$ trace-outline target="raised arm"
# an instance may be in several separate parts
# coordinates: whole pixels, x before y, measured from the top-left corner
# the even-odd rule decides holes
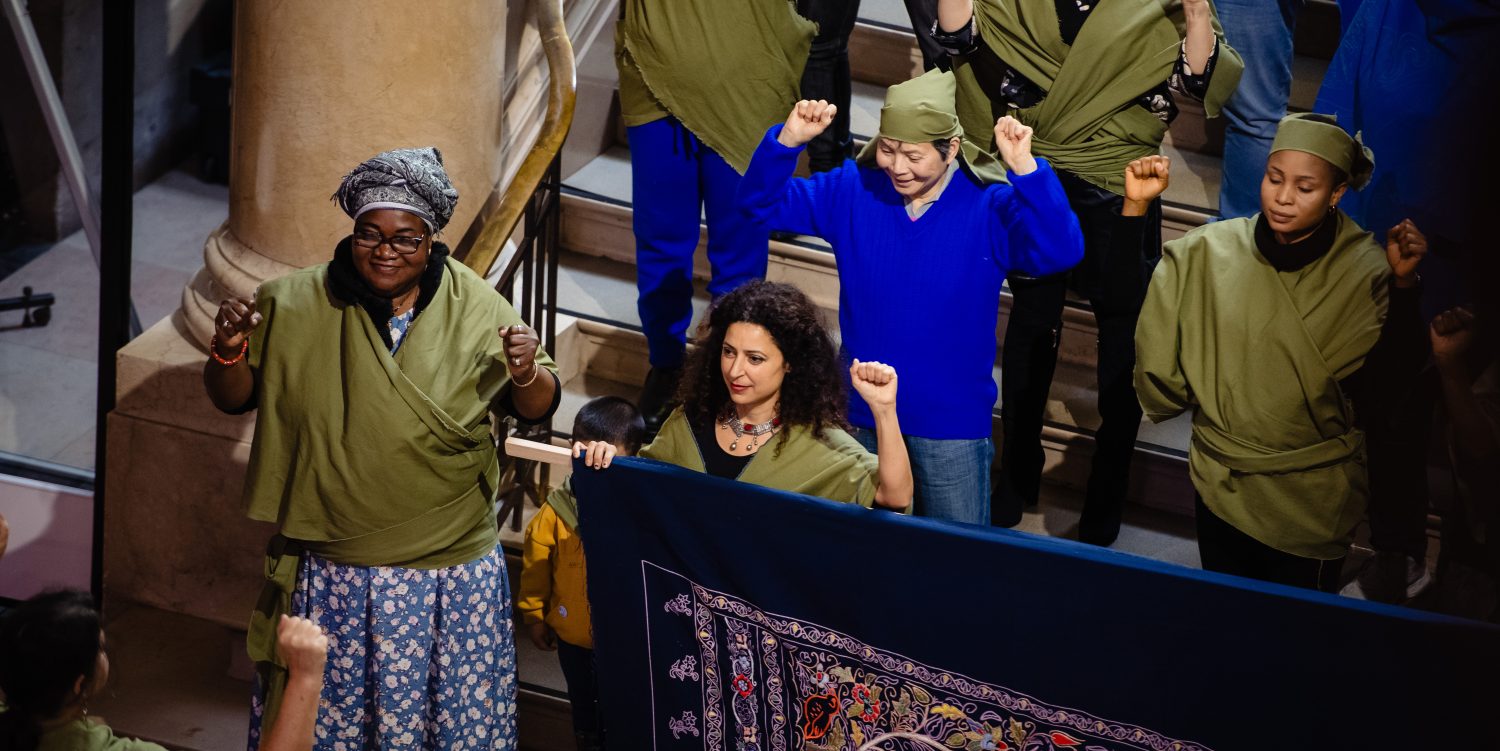
[[[1032,276],[1044,276],[1064,271],[1076,265],[1083,256],[1083,243],[1081,230],[1057,176],[1046,162],[1035,159],[1031,152],[1032,129],[1009,115],[997,119],[994,134],[1001,159],[1009,171],[1010,185],[992,185],[986,190],[1002,229],[994,233],[996,248],[995,260],[1009,270],[1016,270]]]
[[[314,731],[324,679],[324,672],[329,644],[328,638],[316,624],[304,618],[282,615],[277,627],[277,649],[287,664],[289,674],[280,709],[260,748],[264,751],[300,751],[313,749]]]
[[[558,384],[552,368],[546,367],[537,359],[540,341],[537,332],[525,324],[519,323],[498,328],[498,335],[502,339],[507,368],[511,379],[510,399],[517,417],[529,421],[538,421],[546,418],[549,412],[556,407]]]
[[[250,406],[256,391],[255,375],[247,360],[248,342],[252,331],[261,324],[262,318],[253,299],[233,298],[222,302],[214,321],[214,337],[210,345],[212,353],[205,364],[203,377],[208,396],[216,408],[227,413],[242,413]]]
[[[1185,20],[1184,43],[1184,52],[1190,75],[1202,75],[1207,68],[1209,59],[1218,41],[1213,26],[1213,19],[1208,0],[1182,0]]]
[[[1136,349],[1135,388],[1145,414],[1154,422],[1160,422],[1181,413],[1191,405],[1191,394],[1179,363],[1179,310],[1181,290],[1176,255],[1165,252],[1150,281],[1135,332]],[[1122,247],[1133,234],[1135,244],[1141,242],[1140,222],[1151,202],[1161,195],[1169,185],[1170,159],[1164,156],[1149,156],[1132,161],[1125,169],[1125,194],[1111,256],[1137,258],[1139,248]],[[1109,273],[1119,275],[1123,270],[1114,268]]]
[[[946,32],[957,32],[971,21],[973,14],[973,0],[938,0],[937,16],[939,31]]]
[[[752,157],[749,166],[737,189],[737,202],[742,212],[755,222],[771,229],[821,236],[819,217],[818,200],[829,184],[827,172],[808,179],[792,177],[804,146],[831,124],[838,108],[824,101],[802,100],[795,105],[784,124],[770,128]]]
[[[896,411],[897,374],[893,367],[876,362],[861,362],[856,359],[850,368],[851,384],[870,407],[875,423],[878,447],[879,475],[874,504],[893,510],[903,510],[909,507],[914,493],[914,482],[909,458]]]

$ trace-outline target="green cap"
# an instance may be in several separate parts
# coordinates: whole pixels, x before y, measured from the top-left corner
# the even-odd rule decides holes
[[[1359,133],[1352,137],[1338,125],[1335,116],[1315,113],[1300,113],[1287,116],[1280,121],[1270,153],[1285,150],[1303,151],[1322,158],[1346,174],[1351,188],[1358,190],[1368,183],[1374,168],[1374,153],[1363,144]]]
[[[934,69],[922,75],[888,88],[881,114],[879,132],[860,152],[855,160],[862,166],[873,166],[878,142],[881,137],[911,143],[921,143],[958,137],[963,134],[955,107],[956,81],[951,72]]]

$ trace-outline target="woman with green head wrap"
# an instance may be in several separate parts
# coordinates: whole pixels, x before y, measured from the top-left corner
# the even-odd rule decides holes
[[[1347,190],[1362,187],[1374,167],[1371,152],[1327,116],[1301,113],[1282,120],[1262,181],[1260,214],[1203,226],[1168,244],[1152,278],[1136,332],[1135,387],[1146,415],[1156,423],[1191,410],[1190,476],[1198,493],[1197,522],[1200,554],[1205,569],[1336,592],[1340,566],[1368,498],[1363,427],[1383,412],[1397,384],[1415,376],[1426,358],[1416,268],[1427,250],[1425,238],[1408,219],[1388,230],[1384,249],[1336,206]],[[1124,173],[1127,191],[1137,201],[1159,195],[1168,182],[1168,164],[1135,165]]]
[[[936,70],[888,88],[877,134],[855,159],[809,178],[793,177],[800,153],[834,119],[835,107],[823,101],[802,101],[763,137],[738,192],[740,208],[766,227],[822,237],[830,244],[838,266],[841,350],[845,359],[892,364],[904,382],[899,421],[916,480],[916,511],[922,515],[977,524],[988,524],[996,330],[1002,282],[1008,273],[1053,274],[1074,266],[1082,253],[1082,238],[1055,172],[1046,160],[1031,155],[1032,130],[1011,117],[999,117],[991,127],[1009,176],[1006,183],[985,184],[973,177],[954,105],[954,75]],[[880,432],[874,412],[860,399],[850,399],[848,417],[857,438],[871,451],[888,451],[891,436]]]

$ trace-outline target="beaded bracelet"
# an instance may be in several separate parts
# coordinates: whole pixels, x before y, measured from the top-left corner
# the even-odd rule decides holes
[[[217,333],[211,338],[210,351],[211,357],[218,363],[223,366],[232,366],[244,359],[248,350],[248,337],[243,341],[239,353],[231,359],[226,359],[220,356],[217,351]]]
[[[524,383],[519,383],[515,381],[514,376],[512,376],[512,383],[515,388],[524,388],[529,386],[537,379],[539,372],[539,367],[535,361],[533,361],[533,370],[530,378]]]

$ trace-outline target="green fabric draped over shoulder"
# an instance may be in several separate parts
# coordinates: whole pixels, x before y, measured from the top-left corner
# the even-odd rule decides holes
[[[258,412],[244,495],[250,518],[279,524],[280,532],[268,544],[264,587],[250,623],[247,645],[267,684],[265,727],[271,726],[285,679],[284,665],[274,647],[278,616],[288,612],[303,550],[344,565],[438,569],[472,561],[486,555],[498,543],[493,501],[500,475],[489,413],[511,383],[498,328],[523,322],[514,308],[478,275],[449,258],[437,293],[413,323],[394,358],[364,308],[335,301],[327,290],[327,263],[301,270],[261,285],[257,300],[264,321],[251,335],[248,360],[256,375]],[[537,352],[538,365],[555,373],[555,365],[545,352]]]
[[[1131,160],[1158,153],[1167,126],[1135,101],[1168,78],[1180,54],[1185,22],[1181,0],[1104,0],[1090,13],[1071,47],[1063,41],[1053,0],[975,0],[974,5],[980,43],[989,47],[1000,59],[1047,92],[1041,104],[1015,111],[987,96],[976,77],[972,55],[955,57],[953,69],[958,81],[957,109],[965,131],[965,157],[972,170],[985,182],[1004,182],[1004,167],[995,157],[993,126],[998,118],[1009,113],[1033,129],[1033,151],[1059,168],[1123,196],[1123,170]],[[1212,22],[1220,50],[1204,103],[1208,117],[1215,117],[1236,86],[1244,66],[1239,56],[1225,41],[1215,13]]]
[[[642,125],[670,114],[743,175],[758,144],[769,126],[784,120],[800,96],[800,83],[816,25],[798,15],[788,0],[622,0],[624,7],[615,38],[622,116],[627,126]]]
[[[550,506],[561,521],[571,529],[575,530],[579,529],[578,518],[578,507],[577,500],[571,488],[571,476],[569,476],[557,487],[552,489],[545,500],[546,504]]]
[[[835,428],[826,428],[821,439],[813,435],[809,426],[793,425],[782,428],[785,442],[780,434],[764,445],[754,456],[737,479],[746,483],[869,507],[873,505],[878,484],[878,459],[845,431]],[[687,419],[679,407],[667,418],[655,440],[640,451],[640,456],[669,463],[699,472],[706,472],[705,462]]]
[[[1255,248],[1255,217],[1214,222],[1165,245],[1136,328],[1136,389],[1146,415],[1156,422],[1193,410],[1189,466],[1193,484],[1213,513],[1266,545],[1302,557],[1329,560],[1344,555],[1351,530],[1364,512],[1367,491],[1363,435],[1339,383],[1359,369],[1378,338],[1387,313],[1390,270],[1375,239],[1339,211],[1328,220],[1340,222],[1333,246],[1325,256],[1297,271],[1277,272]]]

